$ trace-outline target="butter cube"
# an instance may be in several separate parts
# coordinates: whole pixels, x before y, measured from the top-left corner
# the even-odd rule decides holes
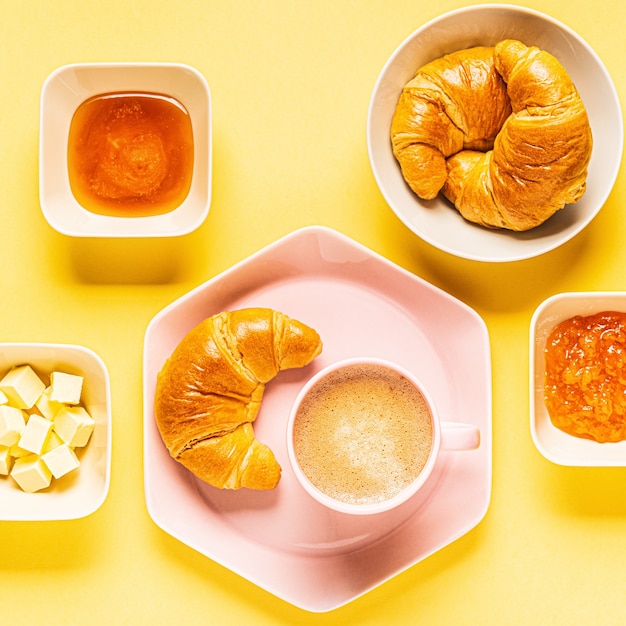
[[[51,401],[74,405],[79,404],[82,392],[83,378],[82,376],[55,371],[50,374],[50,379],[51,393],[50,397]]]
[[[10,454],[10,447],[6,446],[0,446],[0,475],[8,475],[11,469],[11,466],[13,462],[13,459]]]
[[[8,399],[4,392],[0,391],[0,405],[3,405],[8,403]]]
[[[11,446],[18,442],[22,432],[25,428],[26,421],[24,412],[17,408],[7,405],[0,405],[0,445]]]
[[[11,470],[10,475],[24,492],[32,493],[50,485],[52,478],[51,472],[38,455],[32,454],[27,456],[16,459]]]
[[[41,458],[52,474],[57,479],[61,477],[73,470],[79,467],[80,463],[78,458],[74,451],[69,445],[64,443],[43,455]]]
[[[29,418],[18,442],[19,447],[35,454],[40,454],[46,440],[52,428],[53,423],[45,418],[36,414],[32,414]]]
[[[11,404],[18,408],[25,409],[31,409],[45,388],[45,384],[29,365],[23,365],[12,368],[0,381],[0,389],[6,396]]]
[[[42,415],[48,419],[53,420],[58,412],[64,405],[60,402],[55,401],[51,399],[52,387],[48,386],[42,393],[36,402],[35,405]]]
[[[80,447],[85,446],[88,442],[94,429],[95,422],[86,410],[81,406],[64,406],[56,415],[53,425],[54,430],[64,442],[73,447]]]

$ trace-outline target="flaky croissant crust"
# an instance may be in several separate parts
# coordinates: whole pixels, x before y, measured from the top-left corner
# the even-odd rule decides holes
[[[592,147],[592,136],[587,114],[581,98],[565,69],[554,56],[536,47],[529,47],[516,40],[504,40],[493,47],[478,47],[459,51],[426,64],[403,89],[392,120],[391,137],[393,151],[408,185],[421,199],[433,199],[441,191],[467,220],[489,227],[524,231],[538,226],[567,204],[576,203],[585,192],[587,173]]]
[[[270,449],[255,439],[251,424],[257,417],[266,384],[282,369],[303,367],[321,352],[322,344],[317,331],[271,308],[248,308],[219,314],[206,319],[189,332],[177,346],[158,374],[154,403],[155,419],[162,438],[172,457],[181,463],[204,481],[219,488],[273,489],[280,479],[281,469]]]

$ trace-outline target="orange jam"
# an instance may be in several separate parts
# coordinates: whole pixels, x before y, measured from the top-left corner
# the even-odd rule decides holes
[[[558,428],[572,435],[601,442],[614,442],[626,439],[626,313],[607,311],[588,316],[577,316],[562,322],[552,329],[545,346],[545,372],[544,400],[553,424]]]
[[[163,214],[175,209],[184,201],[190,189],[193,167],[193,135],[190,117],[183,105],[171,97],[147,93],[110,93],[91,97],[78,107],[71,121],[68,142],[68,165],[70,185],[76,200],[86,209],[94,213],[117,216],[142,216]]]

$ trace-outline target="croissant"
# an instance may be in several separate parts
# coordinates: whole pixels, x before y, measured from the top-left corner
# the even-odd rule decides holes
[[[273,489],[280,480],[281,468],[270,449],[255,438],[252,423],[257,417],[266,384],[281,370],[305,366],[322,351],[322,343],[317,331],[271,308],[249,308],[220,313],[201,322],[182,339],[162,368],[157,378],[154,407],[156,424],[170,455],[204,481],[218,488],[237,489],[243,487],[259,490]]]
[[[392,120],[391,133],[393,152],[400,165],[406,182],[417,195],[428,200],[435,198],[443,187],[447,177],[446,158],[464,149],[487,150],[492,148],[497,134],[512,110],[504,82],[495,69],[493,61],[493,48],[481,46],[452,53],[423,66],[403,89]]]
[[[581,98],[565,69],[554,56],[536,47],[529,47],[516,40],[503,40],[493,48],[473,48],[460,51],[429,63],[406,86],[400,98],[391,127],[392,146],[406,181],[416,194],[425,199],[432,199],[441,191],[466,220],[488,227],[524,231],[538,226],[567,204],[576,203],[585,192],[587,173],[592,147],[592,136],[587,114]],[[466,139],[479,135],[486,139],[482,146]],[[495,131],[484,122],[484,118],[491,118],[497,127]]]

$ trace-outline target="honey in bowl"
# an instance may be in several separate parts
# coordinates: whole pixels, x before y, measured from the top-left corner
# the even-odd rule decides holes
[[[554,327],[548,336],[545,347],[545,365],[544,400],[552,423],[561,430],[571,435],[604,443],[626,440],[626,313],[614,311],[605,311],[587,316],[577,316],[563,321]]]
[[[68,167],[71,190],[77,201],[86,209],[97,214],[121,217],[140,217],[167,213],[177,208],[189,194],[193,170],[193,134],[190,116],[184,106],[172,97],[149,93],[108,93],[95,96],[83,102],[76,110],[71,121],[68,142]]]

